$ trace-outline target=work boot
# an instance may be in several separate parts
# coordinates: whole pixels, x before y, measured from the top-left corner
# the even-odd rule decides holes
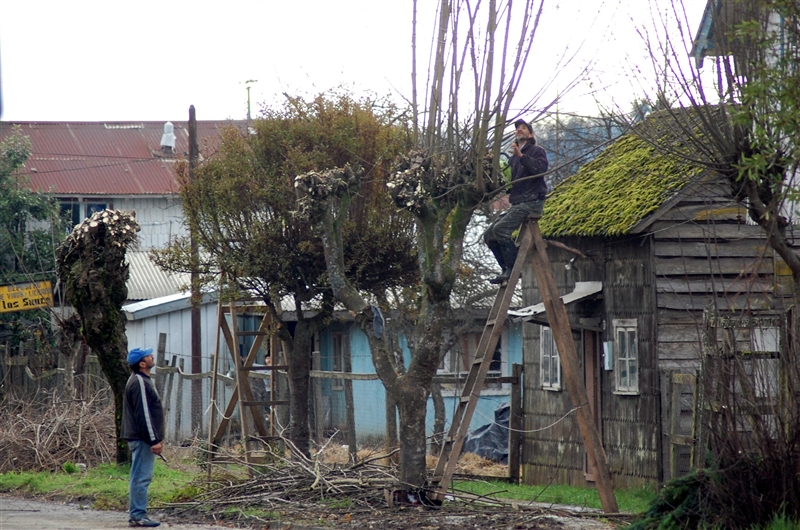
[[[139,519],[129,519],[129,526],[134,527],[158,527],[160,524],[160,522],[155,521],[146,516]]]
[[[518,250],[514,241],[499,242],[499,252],[495,255],[502,254],[502,263],[504,264],[501,274],[488,281],[493,284],[501,284],[507,282],[510,278],[513,268],[517,258]],[[497,262],[501,262],[499,258]]]
[[[489,283],[494,284],[501,284],[507,282],[510,278],[512,270],[511,268],[504,268],[500,275],[496,276],[496,277],[489,280]]]
[[[500,243],[495,240],[485,238],[485,243],[492,253],[501,269],[502,270],[506,269],[506,264],[503,257],[503,253],[502,248]]]

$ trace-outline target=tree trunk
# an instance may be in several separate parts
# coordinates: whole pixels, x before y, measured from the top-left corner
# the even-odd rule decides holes
[[[398,435],[397,422],[398,408],[396,402],[390,393],[387,390],[386,395],[386,425],[385,450],[389,452],[398,446]],[[399,459],[396,455],[392,457],[395,463],[398,463]]]
[[[300,319],[297,323],[295,330],[292,351],[288,353],[287,357],[289,377],[290,407],[289,438],[299,451],[305,455],[310,456],[309,402],[310,394],[309,390],[310,384],[311,350],[313,335],[313,330],[308,321]]]
[[[127,338],[125,334],[125,317],[119,309],[113,310],[101,306],[77,307],[83,323],[83,334],[86,341],[98,358],[98,362],[114,395],[115,409],[115,428],[117,437],[116,462],[120,464],[130,461],[130,455],[126,441],[120,438],[123,406],[123,398],[128,377],[130,372],[125,363],[124,359],[127,352]]]
[[[399,439],[401,451],[400,479],[403,484],[410,487],[423,487],[426,482],[426,409],[428,393],[427,389],[406,382],[398,401],[401,427]]]
[[[442,385],[434,381],[431,386],[431,392],[434,410],[433,438],[431,444],[431,454],[439,454],[443,445],[446,417],[444,400],[442,396]]]

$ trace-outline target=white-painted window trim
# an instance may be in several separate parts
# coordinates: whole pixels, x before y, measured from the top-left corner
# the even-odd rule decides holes
[[[547,326],[540,326],[540,380],[542,389],[550,391],[561,391],[561,376],[560,357],[554,339],[551,328]]]
[[[614,339],[615,394],[636,395],[640,393],[639,383],[640,379],[640,360],[638,340],[638,321],[634,319],[614,319],[612,323]]]

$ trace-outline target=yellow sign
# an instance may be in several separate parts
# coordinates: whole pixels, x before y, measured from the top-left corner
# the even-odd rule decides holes
[[[5,313],[30,310],[47,307],[52,307],[53,301],[52,285],[50,281],[40,281],[31,283],[4,285],[0,286],[0,313]]]

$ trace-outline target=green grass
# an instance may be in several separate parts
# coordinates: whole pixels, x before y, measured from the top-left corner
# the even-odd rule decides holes
[[[92,500],[94,509],[126,510],[128,503],[129,475],[130,471],[129,465],[119,466],[112,464],[104,464],[94,468],[87,469],[85,473],[49,472],[29,472],[0,474],[0,492],[6,492],[64,497],[78,500],[83,499]],[[197,476],[193,473],[180,471],[157,465],[149,491],[151,503],[155,507],[158,503],[176,501],[192,497],[199,490],[190,484]]]
[[[550,504],[561,504],[601,509],[598,491],[594,489],[572,487],[562,485],[536,486],[518,485],[500,481],[455,481],[453,486],[456,491],[465,491],[474,494],[504,499],[509,499],[538,502]],[[638,513],[644,510],[655,497],[655,491],[651,488],[641,488],[637,489],[619,489],[614,491],[620,511],[634,513]]]
[[[768,524],[764,526],[760,529],[756,528],[752,528],[751,530],[800,530],[800,522],[791,520],[791,519],[784,515],[775,515],[772,521]]]

